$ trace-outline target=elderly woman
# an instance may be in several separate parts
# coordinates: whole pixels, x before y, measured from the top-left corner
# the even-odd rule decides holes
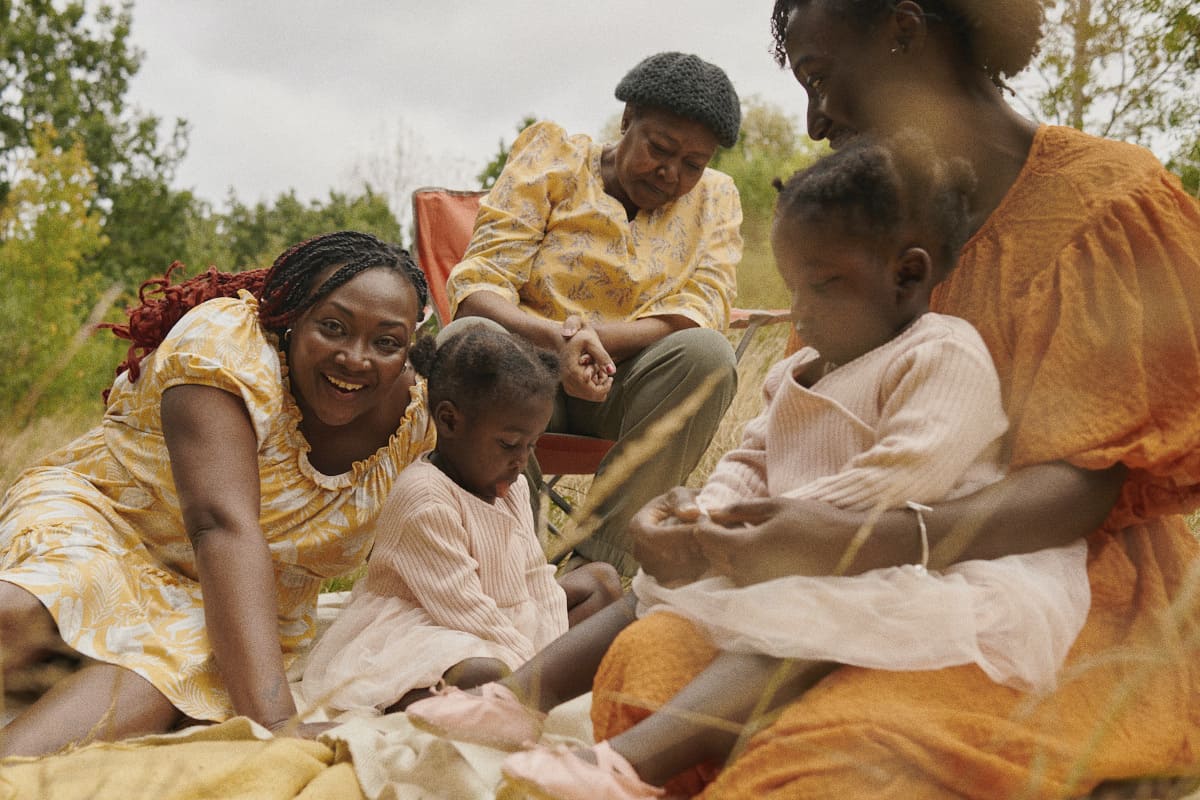
[[[997,366],[1010,425],[1010,477],[962,500],[939,503],[924,517],[941,563],[966,558],[993,558],[1087,538],[1092,608],[1053,693],[1031,696],[993,682],[975,666],[905,673],[842,666],[770,718],[704,791],[705,798],[1064,798],[1085,794],[1103,782],[1149,775],[1196,775],[1200,770],[1200,647],[1197,637],[1200,560],[1196,541],[1181,514],[1200,504],[1200,348],[1200,207],[1145,150],[1024,119],[1003,100],[1002,79],[1026,66],[1037,44],[1042,9],[1038,0],[999,4],[976,0],[777,0],[773,17],[778,56],[808,93],[808,133],[838,148],[860,133],[886,133],[913,126],[929,136],[943,156],[967,159],[980,180],[971,198],[975,230],[951,274],[933,295],[933,310],[964,317],[978,328]],[[734,505],[688,527],[717,564],[738,583],[753,583],[784,574],[828,574],[868,519],[821,504],[779,497]],[[595,686],[593,713],[597,740],[613,737],[665,703],[716,655],[709,642],[684,619],[662,612],[628,626],[604,659]],[[909,511],[880,516],[850,567],[853,572],[913,561],[918,523]],[[696,510],[663,497],[633,521],[648,570],[679,541],[676,519],[696,519]],[[693,773],[673,785],[691,794],[704,783]],[[828,546],[797,548],[819,533]]]
[[[515,140],[507,164],[482,205],[468,250],[449,278],[448,289],[456,318],[484,317],[561,355],[563,388],[550,429],[617,440],[600,468],[621,490],[588,499],[596,512],[575,551],[589,560],[610,562],[627,576],[638,569],[626,530],[629,518],[653,497],[685,481],[706,448],[736,390],[735,360],[724,335],[735,291],[735,267],[741,256],[739,197],[731,178],[706,167],[719,147],[735,144],[740,122],[739,100],[725,72],[693,55],[661,52],[640,62],[617,84],[616,98],[625,102],[619,142],[603,145],[546,121],[532,125]],[[654,438],[639,448],[635,443],[647,434]]]

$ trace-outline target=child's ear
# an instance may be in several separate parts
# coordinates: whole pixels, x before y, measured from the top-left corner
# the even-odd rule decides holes
[[[925,295],[932,286],[933,267],[930,255],[924,248],[912,246],[907,248],[901,253],[894,266],[894,273],[898,299],[906,299],[918,295]]]
[[[461,423],[461,412],[453,402],[447,399],[443,399],[434,407],[433,416],[439,435],[453,434]]]

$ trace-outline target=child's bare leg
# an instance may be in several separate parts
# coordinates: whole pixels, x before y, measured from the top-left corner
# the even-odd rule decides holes
[[[644,781],[660,786],[682,771],[705,761],[723,762],[731,753],[743,735],[747,736],[767,724],[771,712],[796,699],[835,667],[827,662],[787,661],[761,655],[721,652],[705,670],[660,709],[634,726],[609,740],[609,746],[627,759]]]
[[[591,691],[593,679],[606,652],[617,635],[635,619],[636,599],[632,593],[627,593],[620,599],[609,604],[553,641],[533,658],[499,682],[529,707],[545,712],[562,703]]]
[[[482,657],[464,659],[443,672],[442,680],[447,684],[462,689],[472,689],[486,683],[495,682],[510,674],[510,670],[505,663],[497,659]],[[417,688],[409,691],[393,704],[384,709],[386,714],[405,710],[411,703],[433,696],[432,688]]]
[[[568,624],[571,628],[620,598],[623,592],[619,574],[612,565],[604,562],[589,562],[561,576],[557,581],[566,594],[568,613]]]
[[[111,664],[93,663],[59,682],[0,732],[0,758],[15,755],[37,756],[54,752],[69,744],[93,741],[112,741],[136,735],[168,731],[183,715],[148,681],[130,670]]]

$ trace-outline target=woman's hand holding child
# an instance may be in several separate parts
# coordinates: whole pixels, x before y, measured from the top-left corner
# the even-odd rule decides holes
[[[694,528],[694,541],[712,573],[726,576],[739,585],[748,585],[786,576],[804,575],[816,576],[833,574],[856,527],[847,513],[829,504],[780,496],[739,501],[719,509],[713,509],[707,519],[701,520]]]

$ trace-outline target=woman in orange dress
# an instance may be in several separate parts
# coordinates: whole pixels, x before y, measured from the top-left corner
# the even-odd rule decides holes
[[[1000,86],[1029,62],[1038,39],[1042,10],[1037,0],[998,4],[967,0],[777,0],[773,17],[777,58],[792,71],[809,96],[808,133],[838,148],[860,132],[886,133],[918,127],[946,157],[967,158],[980,180],[971,202],[976,228],[955,269],[934,294],[933,310],[968,319],[980,331],[997,365],[1010,424],[1010,477],[967,498],[935,506],[925,517],[941,563],[1027,552],[1087,537],[1093,606],[1053,694],[1033,696],[992,682],[974,665],[929,672],[893,672],[841,666],[767,721],[726,768],[686,774],[668,788],[702,792],[705,798],[1061,798],[1085,794],[1104,782],[1153,775],[1200,775],[1200,551],[1181,514],[1200,505],[1200,208],[1145,150],[1024,119],[1005,102]],[[738,504],[709,522],[668,525],[676,513],[667,495],[634,518],[644,569],[666,562],[681,536],[698,536],[733,579],[749,584],[783,574],[829,574],[865,520],[814,502],[777,498]],[[596,681],[592,713],[598,739],[612,737],[660,706],[713,658],[712,646],[684,619],[660,612],[628,627],[607,654]],[[912,512],[895,511],[871,521],[871,534],[852,562],[851,572],[910,562],[919,540]],[[799,530],[822,532],[827,546],[801,550],[792,545]]]

